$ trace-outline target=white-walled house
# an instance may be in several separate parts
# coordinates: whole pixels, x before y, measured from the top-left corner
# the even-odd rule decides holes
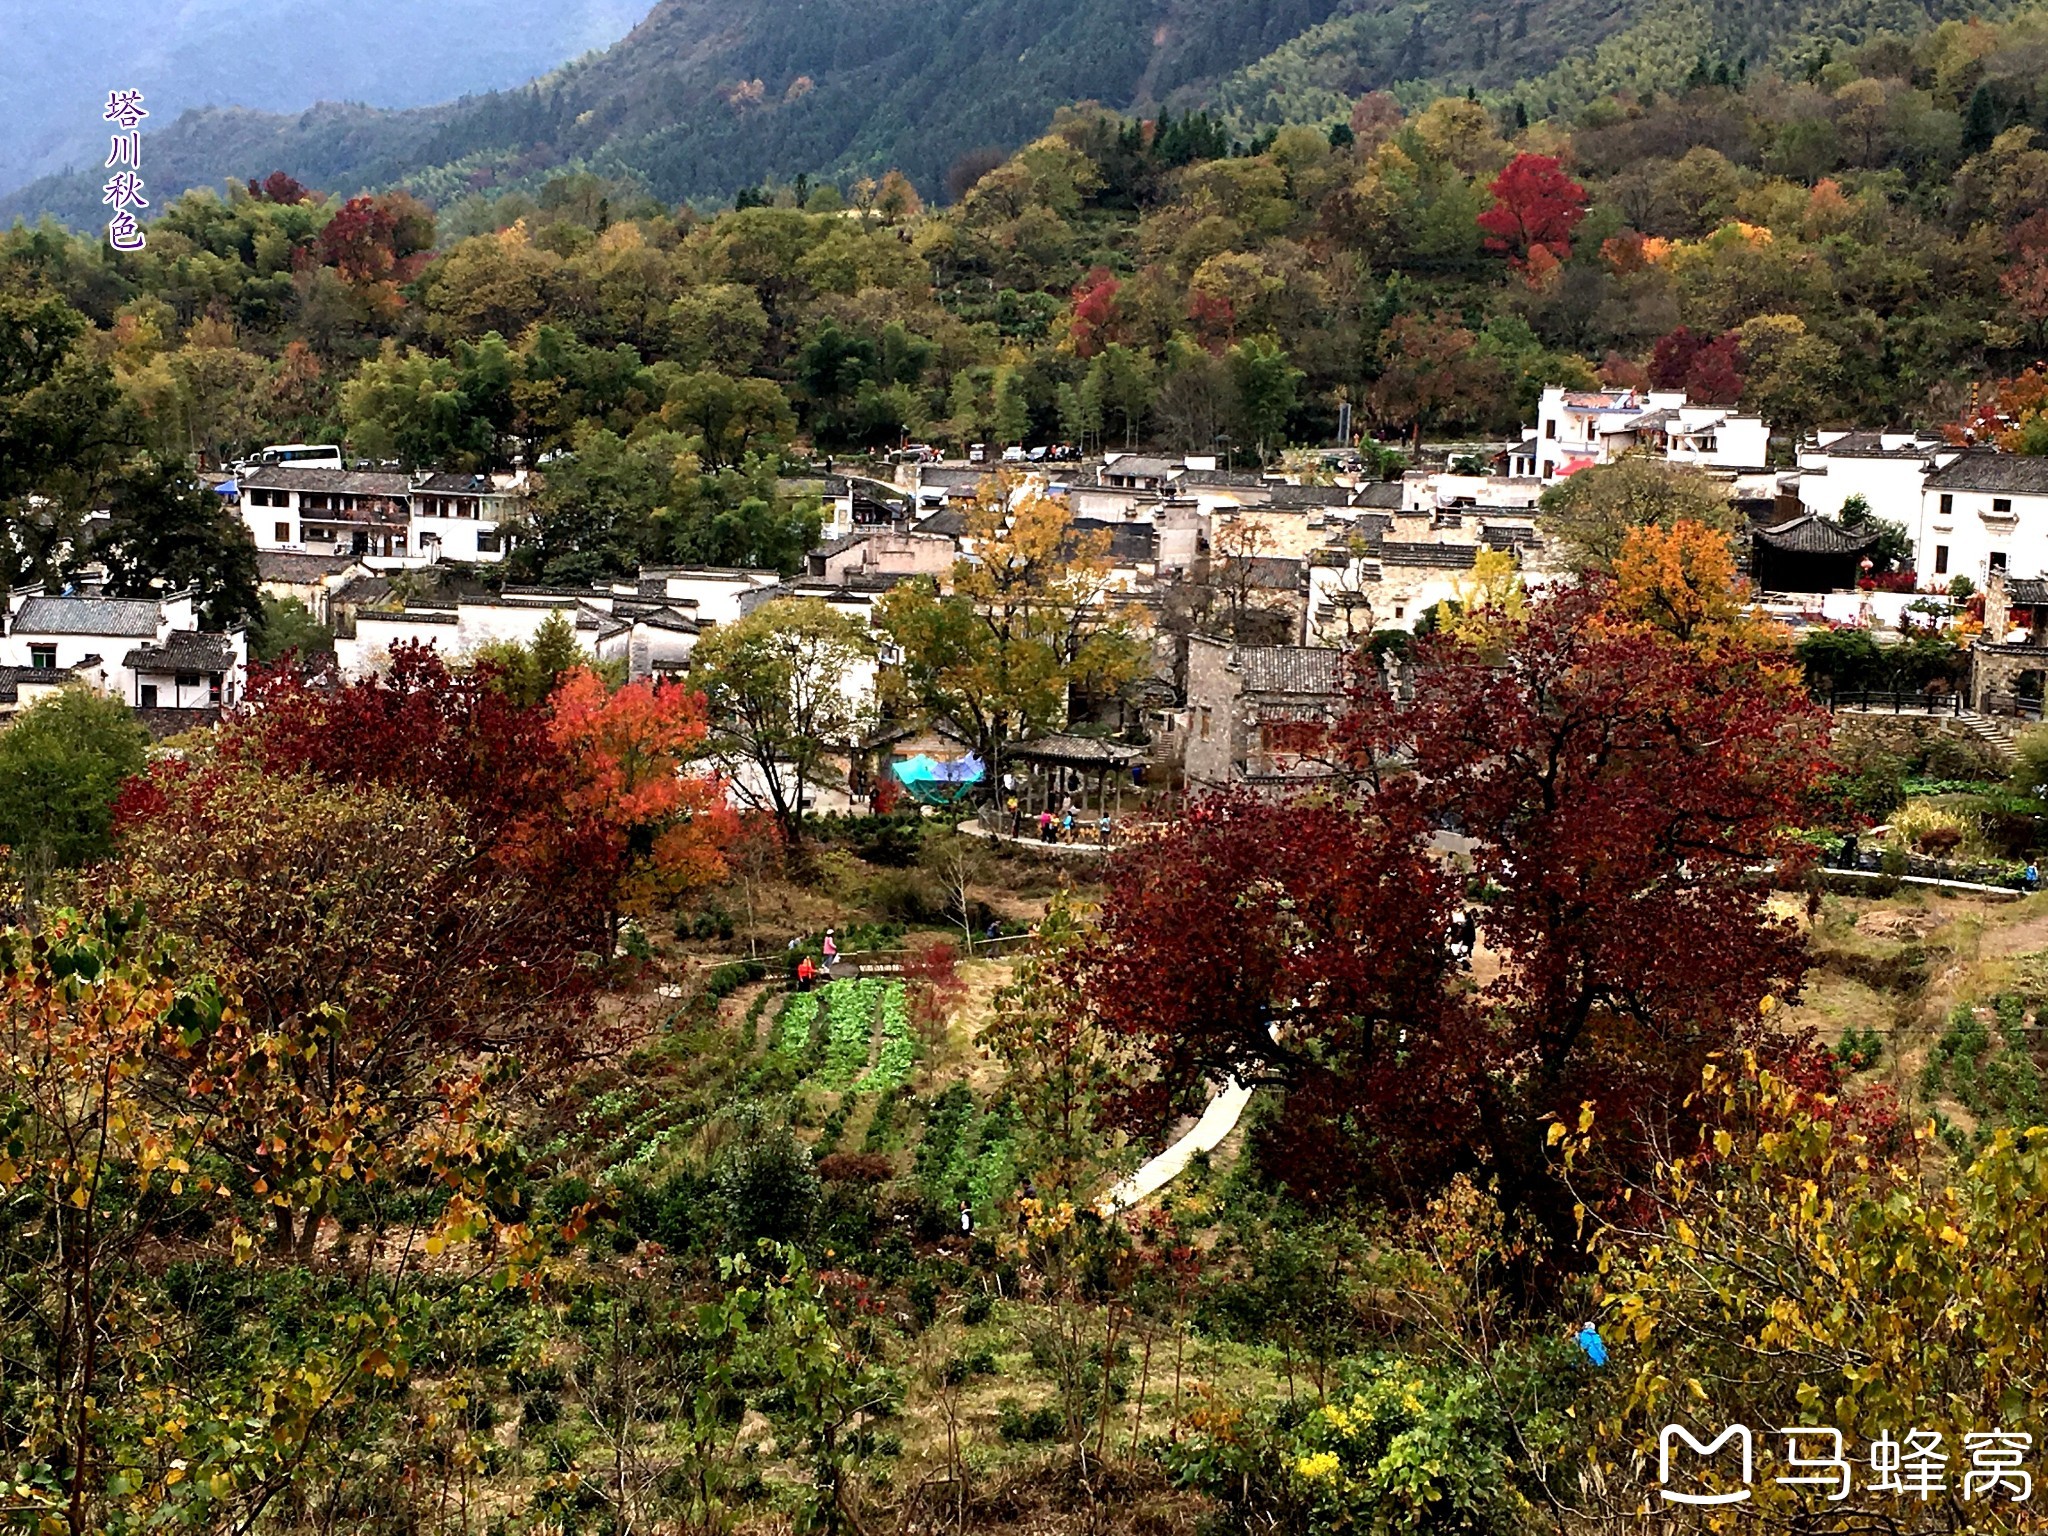
[[[440,652],[450,662],[464,660],[493,644],[511,642],[530,646],[545,623],[559,613],[573,626],[579,647],[597,659],[608,660],[625,655],[626,624],[576,595],[549,591],[510,589],[499,598],[463,599],[446,606],[357,610],[347,632],[335,636],[337,664],[345,673],[359,675],[379,669],[397,645],[422,645]]]
[[[1923,482],[1938,460],[1955,452],[1936,439],[1914,432],[1824,432],[1799,452],[1798,494],[1803,512],[1836,520],[1851,497],[1861,497],[1872,515],[1911,530],[1919,523]]]
[[[1669,461],[1719,469],[1761,469],[1768,464],[1769,429],[1759,417],[1738,415],[1729,407],[1690,404],[1682,391],[1638,391],[1630,389],[1574,390],[1552,385],[1542,393],[1536,427],[1509,456],[1513,468],[1533,467],[1537,480],[1553,480],[1589,466],[1608,463],[1630,451],[1647,450]]]
[[[16,603],[0,653],[0,664],[37,671],[69,673],[139,709],[209,709],[236,703],[247,675],[246,632],[208,633],[197,630],[191,591],[144,599],[29,594]]]
[[[491,476],[436,473],[413,477],[409,490],[412,543],[416,555],[423,560],[489,564],[503,559],[506,552],[503,525],[523,517],[524,476],[510,477],[502,487]]]
[[[742,616],[751,605],[747,599],[756,588],[777,586],[782,579],[777,571],[751,568],[699,567],[643,567],[639,575],[638,596],[644,599],[670,600],[686,606],[700,624],[730,623]]]
[[[494,563],[506,554],[504,525],[523,519],[528,481],[526,475],[492,476],[440,473],[408,474],[269,466],[253,470],[236,483],[240,514],[259,550],[354,556],[380,568],[414,568],[441,562]]]
[[[2048,574],[2048,458],[2003,453],[1990,449],[1946,450],[1923,479],[1918,516],[1912,525],[1916,548],[1916,570],[1921,586],[1940,586],[1960,575],[1982,590],[1993,570],[2024,578]]]

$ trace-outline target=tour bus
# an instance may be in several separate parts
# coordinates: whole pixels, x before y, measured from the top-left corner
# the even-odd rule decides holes
[[[337,445],[284,444],[268,446],[236,466],[244,472],[269,466],[286,466],[306,468],[344,469],[345,465],[341,447]]]

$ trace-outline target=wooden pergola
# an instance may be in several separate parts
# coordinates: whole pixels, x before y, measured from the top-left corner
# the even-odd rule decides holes
[[[1146,760],[1144,748],[1091,738],[1067,735],[1053,735],[1013,745],[1005,750],[1005,762],[1030,765],[1031,778],[1017,789],[1021,815],[1034,817],[1044,810],[1060,815],[1067,796],[1074,797],[1077,812],[1089,807],[1091,781],[1095,813],[1120,814],[1122,789],[1132,766]]]

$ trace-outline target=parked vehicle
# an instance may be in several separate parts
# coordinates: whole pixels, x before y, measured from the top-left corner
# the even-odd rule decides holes
[[[973,464],[979,464],[987,462],[987,445],[983,443],[975,443],[970,445],[968,452],[968,463]]]
[[[281,444],[268,446],[236,464],[233,468],[244,473],[270,466],[288,466],[298,468],[323,468],[339,470],[346,468],[340,445]]]
[[[1001,456],[1003,463],[1020,463],[1025,461],[1025,451],[1020,445],[1013,445],[1004,449]]]

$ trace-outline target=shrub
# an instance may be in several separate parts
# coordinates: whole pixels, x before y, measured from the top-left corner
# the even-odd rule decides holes
[[[1016,1398],[1006,1398],[998,1405],[999,1419],[999,1433],[1004,1440],[1013,1443],[1042,1443],[1060,1438],[1065,1429],[1065,1418],[1058,1406],[1046,1405],[1027,1411]]]
[[[739,960],[719,965],[708,972],[703,985],[703,995],[715,1000],[721,999],[744,986],[765,979],[767,972],[766,964],[757,960]]]
[[[886,869],[878,873],[867,883],[866,900],[870,909],[907,924],[943,921],[946,916],[946,897],[936,880],[925,871],[912,867]]]
[[[535,1391],[524,1399],[521,1411],[521,1425],[527,1427],[543,1427],[552,1425],[560,1419],[562,1408],[560,1398],[552,1391]]]
[[[785,1126],[762,1135],[746,1138],[725,1148],[714,1171],[714,1184],[728,1237],[746,1245],[756,1240],[798,1241],[808,1234],[817,1209],[821,1188],[808,1151]]]
[[[816,1166],[817,1174],[823,1181],[876,1184],[885,1182],[893,1175],[893,1165],[888,1157],[874,1153],[835,1152],[819,1160]]]

